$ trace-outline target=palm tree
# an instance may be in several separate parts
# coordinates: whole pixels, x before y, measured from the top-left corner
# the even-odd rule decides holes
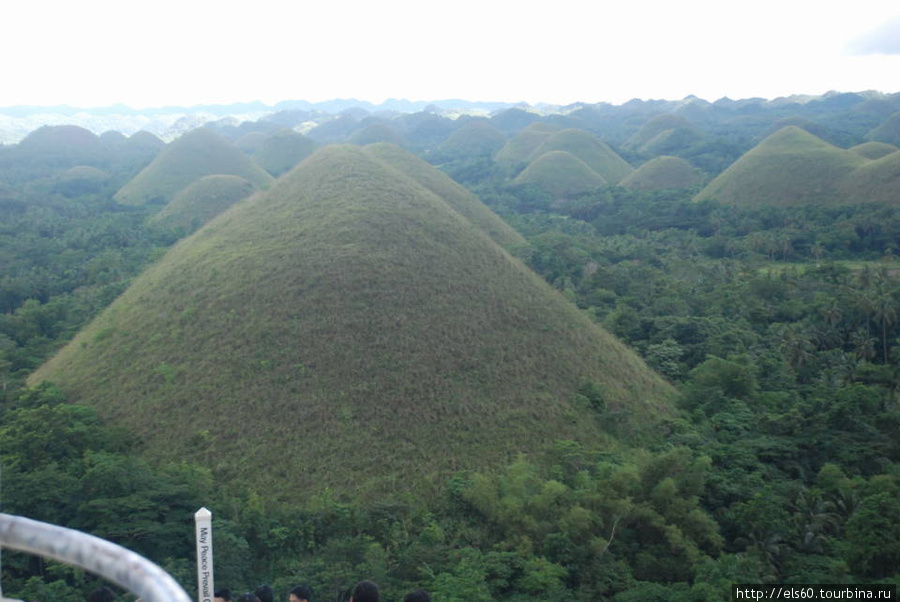
[[[881,324],[882,336],[883,364],[888,364],[888,328],[894,324],[897,318],[896,303],[892,294],[888,291],[881,289],[874,301],[874,318]]]
[[[835,503],[826,499],[821,494],[804,489],[798,495],[793,504],[794,516],[794,521],[798,536],[800,549],[815,553],[822,553],[828,534],[836,531],[840,522],[840,516],[835,510]]]
[[[850,341],[853,346],[856,357],[860,360],[868,361],[875,357],[876,353],[875,348],[876,340],[865,330],[859,328],[850,336]]]

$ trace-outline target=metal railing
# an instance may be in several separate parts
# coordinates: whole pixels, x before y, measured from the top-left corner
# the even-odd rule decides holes
[[[145,602],[191,602],[190,598],[175,580],[160,567],[132,551],[97,537],[75,530],[12,515],[0,513],[0,546],[26,552],[80,567],[124,588],[138,596]]]

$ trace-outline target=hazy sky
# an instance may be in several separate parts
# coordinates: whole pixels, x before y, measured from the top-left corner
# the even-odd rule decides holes
[[[390,97],[424,100],[447,98],[561,103],[606,101],[620,103],[632,98],[678,99],[691,94],[713,101],[723,96],[734,98],[867,90],[900,92],[900,4],[895,0],[858,0],[836,3],[807,0],[761,0],[737,2],[694,0],[557,0],[539,3],[501,0],[454,0],[437,3],[403,0],[325,2],[156,0],[152,2],[89,0],[6,2],[2,7],[0,107],[18,104],[100,106],[121,102],[136,107],[261,100],[268,103],[291,99],[321,100],[352,97],[378,102]]]

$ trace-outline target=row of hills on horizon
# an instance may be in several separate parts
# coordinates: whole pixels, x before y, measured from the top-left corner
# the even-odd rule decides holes
[[[278,119],[281,114],[305,114],[308,129],[341,115],[366,116],[389,120],[408,113],[428,112],[454,118],[461,116],[490,116],[515,108],[543,116],[572,114],[590,110],[612,119],[652,111],[701,111],[707,113],[707,118],[720,121],[733,117],[794,111],[817,113],[831,111],[838,107],[849,108],[866,101],[896,104],[899,93],[888,94],[874,91],[846,93],[832,91],[822,95],[793,95],[774,99],[752,98],[735,100],[725,97],[712,102],[693,96],[678,100],[650,100],[634,99],[619,105],[603,102],[592,103],[580,102],[564,105],[538,104],[447,99],[423,101],[390,98],[378,104],[352,98],[312,102],[304,100],[288,100],[269,105],[260,101],[239,103],[152,107],[137,109],[124,104],[96,107],[24,105],[0,107],[0,145],[18,142],[29,132],[43,125],[74,124],[99,134],[111,130],[129,134],[142,130],[148,131],[168,142],[188,130],[212,122],[237,123],[265,118]]]
[[[118,201],[133,204],[154,200],[168,204],[179,191],[201,177],[226,175],[242,179],[239,190],[256,190],[292,168],[317,148],[334,143],[366,144],[385,142],[404,148],[464,182],[491,172],[518,185],[529,185],[560,199],[610,184],[639,189],[693,189],[698,199],[711,198],[727,203],[788,205],[853,203],[875,201],[895,202],[900,140],[900,97],[868,98],[859,94],[844,94],[800,104],[787,104],[761,111],[757,104],[728,110],[701,103],[642,103],[607,111],[587,106],[568,113],[541,114],[516,107],[481,116],[462,115],[454,119],[431,110],[378,116],[361,108],[347,109],[323,119],[313,111],[291,108],[253,120],[219,119],[191,129],[170,143],[145,130],[130,135],[108,130],[99,135],[77,125],[40,127],[17,144],[0,147],[0,177],[12,186],[4,195],[9,199],[22,198],[14,183],[37,176],[56,177],[60,191],[112,189]]]

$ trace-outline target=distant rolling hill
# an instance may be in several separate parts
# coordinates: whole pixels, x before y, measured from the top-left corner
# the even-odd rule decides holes
[[[894,152],[900,149],[896,146],[881,142],[871,141],[851,147],[849,150],[858,154],[868,159],[878,159]]]
[[[560,130],[559,127],[542,122],[537,122],[531,124],[520,131],[503,146],[496,154],[494,158],[497,163],[515,165],[527,162],[529,157],[539,145],[552,135]]]
[[[171,143],[146,167],[116,193],[115,198],[119,203],[130,205],[140,205],[152,202],[165,203],[171,201],[178,192],[203,176],[220,174],[240,176],[259,187],[272,180],[271,176],[222,136],[206,128],[199,128],[185,134]]]
[[[645,190],[690,189],[702,182],[702,175],[685,160],[677,157],[661,156],[650,160],[621,181],[619,185],[626,188]]]
[[[353,144],[362,145],[362,146],[381,142],[389,143],[400,146],[403,142],[402,138],[398,132],[390,126],[384,123],[370,123],[357,130],[350,135],[348,141]]]
[[[896,112],[887,117],[884,121],[870,132],[867,136],[872,140],[891,144],[896,146],[900,146],[900,112]]]
[[[697,195],[696,199],[716,199],[724,203],[742,205],[766,204],[771,205],[839,204],[849,202],[839,189],[840,182],[857,168],[867,162],[865,158],[854,152],[836,147],[796,126],[787,126],[771,135],[745,154],[712,181]]]
[[[302,497],[325,487],[371,500],[422,490],[430,480],[460,470],[495,466],[518,453],[542,450],[561,439],[576,439],[594,448],[617,445],[604,429],[605,415],[629,415],[646,426],[669,413],[671,388],[630,351],[499,246],[443,198],[400,170],[384,149],[343,146],[323,148],[261,193],[241,202],[174,247],[69,344],[31,377],[31,383],[52,379],[76,401],[96,407],[109,422],[131,429],[148,458],[189,460],[210,466],[222,487],[245,485],[275,497]],[[603,409],[592,409],[574,391],[592,381]]]
[[[103,187],[111,176],[106,171],[90,166],[77,166],[67,170],[60,175],[57,180],[57,189],[65,196],[73,197],[85,194],[91,194],[98,193]]]
[[[238,176],[228,175],[212,175],[202,177],[179,192],[172,201],[150,220],[155,223],[168,227],[179,228],[187,233],[194,231],[236,203],[253,193],[257,189],[252,183]]]
[[[583,161],[570,153],[560,150],[543,153],[523,170],[513,181],[517,184],[531,184],[544,191],[556,197],[565,197],[585,192],[589,190],[608,185],[607,181]]]
[[[450,134],[435,150],[435,155],[447,159],[491,156],[506,144],[506,136],[487,121],[481,120],[473,120],[464,124]]]
[[[529,156],[529,161],[532,162],[544,154],[551,151],[563,151],[575,156],[583,162],[610,184],[616,184],[633,171],[632,167],[605,143],[586,131],[575,129],[566,129],[553,134],[543,141]]]
[[[256,162],[274,177],[278,177],[290,170],[315,151],[317,144],[310,138],[292,130],[282,130],[261,141],[253,156]]]
[[[900,149],[877,159],[872,160],[860,166],[845,178],[839,185],[839,192],[848,203],[874,202],[900,206]]]
[[[54,125],[41,127],[27,135],[17,146],[18,151],[29,156],[63,167],[73,167],[77,165],[95,165],[106,162],[109,156],[106,146],[97,135],[82,127],[71,125]]]
[[[626,147],[640,152],[647,156],[657,156],[672,153],[686,148],[702,139],[703,135],[691,121],[681,116],[667,113],[655,116],[645,123],[626,143]]]

